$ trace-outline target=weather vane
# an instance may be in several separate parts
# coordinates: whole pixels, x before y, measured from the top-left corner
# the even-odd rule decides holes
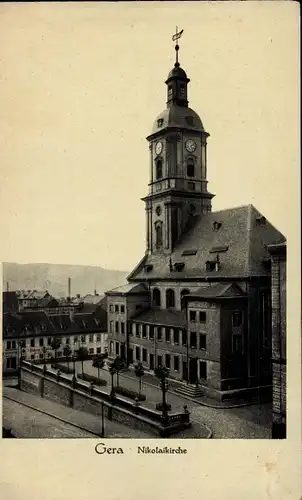
[[[183,31],[182,29],[179,33],[178,31],[178,27],[176,25],[176,33],[172,36],[172,40],[175,41],[176,41],[175,49],[176,53],[176,59],[175,66],[179,66],[178,56],[179,46],[177,42],[177,41],[182,35]]]

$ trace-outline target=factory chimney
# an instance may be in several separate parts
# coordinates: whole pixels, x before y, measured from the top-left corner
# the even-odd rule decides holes
[[[68,297],[71,298],[71,279],[69,276],[68,281]]]

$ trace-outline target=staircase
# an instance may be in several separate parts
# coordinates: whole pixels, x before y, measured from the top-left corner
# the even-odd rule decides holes
[[[187,384],[189,385],[183,385],[179,387],[174,389],[175,392],[179,394],[193,398],[199,397],[203,395],[203,394],[202,390],[198,387],[191,385]]]

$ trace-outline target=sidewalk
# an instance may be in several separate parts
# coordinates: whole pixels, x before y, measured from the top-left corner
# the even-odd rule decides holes
[[[21,404],[28,408],[36,410],[50,417],[54,417],[67,425],[72,425],[83,431],[101,437],[101,417],[95,416],[91,414],[76,410],[70,408],[32,394],[17,390],[13,388],[5,387],[3,393],[4,403],[6,399]],[[114,421],[110,421],[104,418],[105,438],[151,439],[155,439],[159,438],[155,434],[135,428],[130,427]],[[192,422],[192,427],[171,436],[170,439],[206,439],[212,436],[211,430],[207,427],[196,422]],[[16,422],[16,417],[13,413],[10,428],[17,424],[19,427],[19,434],[22,433],[22,418],[20,423]],[[39,424],[39,419],[35,417],[35,423]]]
[[[185,383],[176,381],[168,378],[169,384],[168,394],[177,396],[178,400],[177,406],[172,408],[172,411],[182,411],[184,405],[190,402],[195,405],[199,405],[216,409],[227,409],[238,408],[258,404],[258,401],[247,401],[243,399],[234,399],[221,402],[217,402],[206,396],[202,396],[195,398],[181,394],[180,394],[174,390],[177,389],[186,384]],[[159,388],[159,380],[153,375],[147,372],[146,371],[142,379],[142,393],[147,396],[146,406],[154,408],[156,403],[162,400],[162,392]],[[126,369],[119,373],[119,381],[120,385],[127,388],[138,392],[138,387],[139,381],[132,369]],[[84,361],[84,371],[92,375],[97,376],[97,369],[93,367],[91,361]],[[108,384],[111,385],[111,378],[107,369],[105,368],[100,370],[100,378],[106,379]],[[152,387],[153,391],[147,390]],[[78,364],[77,369],[81,370]],[[116,375],[114,378],[116,385]],[[172,399],[176,402],[175,398]]]
[[[58,419],[70,425],[73,425],[84,431],[101,437],[101,418],[91,414],[69,408],[54,402],[29,393],[24,392],[13,388],[5,387],[3,391],[3,397],[19,403],[42,413]],[[136,438],[147,439],[154,438],[154,435],[147,432],[132,428],[122,424],[104,419],[105,437],[124,438]],[[12,415],[12,424],[15,419],[15,415]]]

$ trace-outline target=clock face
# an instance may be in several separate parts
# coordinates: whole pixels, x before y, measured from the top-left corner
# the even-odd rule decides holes
[[[188,152],[194,152],[196,148],[196,144],[194,140],[190,139],[188,141],[187,139],[185,146]]]
[[[158,156],[162,151],[163,147],[163,146],[161,142],[157,142],[157,143],[155,147],[155,151]]]

